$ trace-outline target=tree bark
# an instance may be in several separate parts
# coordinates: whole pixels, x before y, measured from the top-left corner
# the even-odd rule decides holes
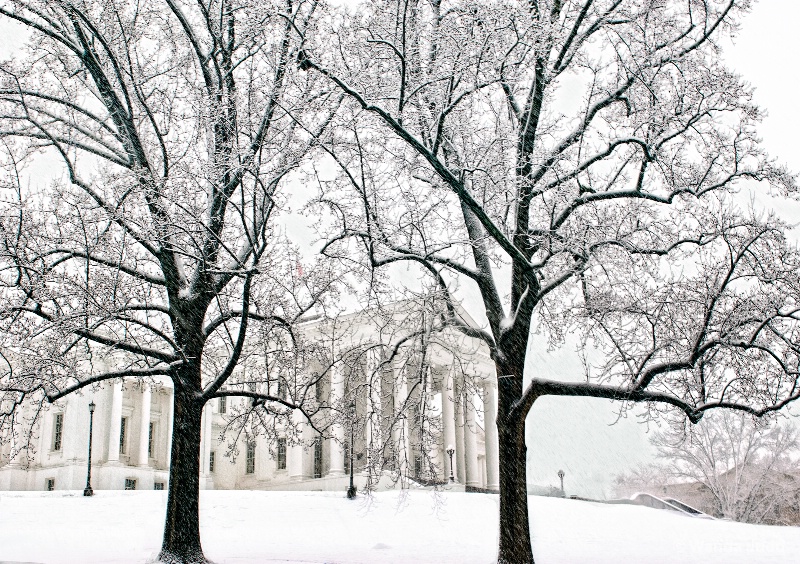
[[[533,564],[528,509],[526,468],[525,414],[512,410],[522,394],[522,374],[523,370],[522,366],[505,367],[502,362],[498,362],[498,411],[497,418],[498,442],[500,463],[499,470],[500,502],[498,564]]]
[[[172,442],[170,463],[169,486],[165,526],[159,561],[165,564],[204,564],[208,562],[203,553],[200,540],[199,523],[200,447],[200,440],[202,413],[202,405],[193,395],[182,389],[176,384],[174,399]]]
[[[500,507],[498,564],[534,564],[530,536],[530,525],[528,511],[526,479],[526,451],[524,432],[516,431],[516,425],[500,425],[498,416],[498,427],[499,449],[501,463],[499,468],[500,488]]]

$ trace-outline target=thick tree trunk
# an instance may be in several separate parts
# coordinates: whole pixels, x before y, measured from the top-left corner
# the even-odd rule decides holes
[[[526,472],[526,453],[524,423],[505,420],[498,413],[498,431],[500,466],[499,471],[500,500],[498,564],[533,564],[528,507]]]
[[[174,398],[174,411],[168,499],[164,535],[159,560],[166,564],[192,564],[208,562],[204,556],[201,545],[199,527],[200,443],[202,405],[176,386]]]
[[[513,409],[521,397],[525,354],[510,354],[500,354],[497,360],[498,388],[498,406],[497,421],[499,456],[500,463],[499,470],[500,502],[498,564],[533,564],[528,507],[526,469],[525,414]]]

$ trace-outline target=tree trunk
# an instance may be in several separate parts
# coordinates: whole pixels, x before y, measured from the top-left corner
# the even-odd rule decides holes
[[[498,564],[533,564],[528,506],[526,470],[525,413],[513,410],[522,393],[522,378],[525,355],[500,355],[500,359],[513,359],[508,362],[497,362],[498,384],[498,408],[497,421],[499,456],[500,463],[499,472],[500,502]]]
[[[526,470],[526,453],[524,425],[514,421],[503,420],[498,413],[498,434],[500,463],[499,472],[500,499],[498,564],[533,564],[528,509]]]
[[[204,556],[200,542],[199,521],[200,449],[202,406],[185,391],[176,387],[174,397],[172,444],[170,464],[169,489],[164,535],[159,561],[168,564],[204,564],[208,562]]]

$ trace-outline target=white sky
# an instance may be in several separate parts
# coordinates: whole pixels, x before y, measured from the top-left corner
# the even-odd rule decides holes
[[[765,145],[770,152],[788,165],[792,171],[800,171],[800,157],[796,135],[800,127],[800,114],[797,109],[797,87],[800,83],[797,76],[797,67],[793,63],[800,46],[796,24],[800,16],[800,4],[789,0],[763,0],[756,3],[754,10],[743,20],[741,32],[734,45],[726,49],[726,59],[729,65],[741,73],[756,89],[756,100],[769,114],[760,129]]]
[[[558,485],[557,470],[562,468],[566,474],[565,483],[569,492],[600,496],[608,492],[613,475],[649,458],[650,451],[643,428],[629,418],[609,427],[617,419],[608,401],[601,400],[566,398],[546,398],[536,403],[528,427],[529,477],[538,484]],[[800,48],[796,24],[800,19],[800,4],[789,0],[761,0],[743,21],[740,36],[725,51],[726,61],[756,87],[756,102],[768,111],[768,115],[759,130],[768,151],[793,171],[800,171],[797,136],[800,129],[800,114],[797,110],[797,91],[800,84],[793,58]],[[581,374],[581,367],[572,343],[550,355],[540,343],[534,343],[535,350],[529,356],[528,372],[554,377],[574,377]],[[0,18],[0,59],[11,57],[21,38],[15,26]],[[786,221],[800,223],[800,205],[796,202],[771,202]],[[311,233],[298,222],[289,222],[296,225],[298,239],[307,239]],[[771,203],[768,198],[759,198],[759,202]]]

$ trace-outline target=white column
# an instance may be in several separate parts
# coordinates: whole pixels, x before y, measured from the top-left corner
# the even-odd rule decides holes
[[[407,380],[400,367],[393,367],[394,388],[394,396],[395,416],[399,417],[398,423],[392,429],[393,435],[392,439],[397,449],[399,460],[399,466],[398,470],[402,476],[408,475],[409,466],[413,463],[412,459],[413,457],[408,417],[408,412],[402,412],[404,405],[408,411],[411,407],[406,404],[408,396],[408,391]]]
[[[113,385],[111,402],[109,426],[108,447],[108,463],[114,464],[119,463],[121,422],[123,393],[122,388],[122,380],[116,380]]]
[[[44,421],[44,417],[40,417],[38,425],[38,429],[37,452],[43,455],[45,451],[46,447],[45,427]]]
[[[211,404],[207,402],[203,409],[202,430],[201,438],[203,442],[201,450],[201,456],[203,457],[200,468],[202,474],[207,475],[210,473],[209,463],[213,442],[213,410]]]
[[[302,440],[305,425],[303,422],[304,417],[300,411],[296,409],[291,413],[292,424],[296,429],[297,442],[287,437],[287,441],[291,442],[287,449],[287,473],[290,480],[297,481],[301,480],[305,478],[304,463],[304,450]]]
[[[452,459],[452,469],[451,466],[451,457],[447,454],[447,450],[450,446],[455,450],[456,440],[455,407],[455,394],[452,367],[445,372],[442,384],[442,405],[443,439],[444,465],[445,473],[444,477],[447,481],[451,475],[455,476],[455,471],[457,459],[454,452]]]
[[[62,436],[65,440],[62,441],[62,454],[64,460],[78,459],[78,456],[86,454],[81,447],[80,442],[74,439],[74,438],[88,436],[88,425],[85,434],[81,428],[81,417],[84,415],[77,405],[71,406],[67,404],[62,407],[64,415],[62,432]],[[73,466],[68,465],[72,473]],[[73,441],[67,438],[73,437]],[[86,412],[89,412],[87,407]]]
[[[303,470],[305,479],[311,479],[315,476],[314,457],[314,453],[315,443],[319,435],[309,424],[305,423],[303,426],[303,431],[302,435],[303,439],[303,451],[304,455]]]
[[[335,367],[332,372],[331,382],[330,403],[334,408],[342,410],[339,414],[340,419],[333,424],[331,432],[333,438],[329,441],[330,449],[330,462],[329,475],[333,476],[344,475],[344,453],[345,431],[344,422],[350,416],[349,409],[344,400],[344,374],[342,368]]]
[[[205,455],[207,439],[206,426],[207,417],[206,416],[206,406],[204,406],[201,415],[200,438],[200,452],[199,456],[200,460],[199,468],[200,476],[205,478],[206,472],[206,464],[204,459]]]
[[[497,428],[496,422],[497,416],[497,391],[495,382],[486,380],[484,384],[483,400],[484,408],[484,414],[486,465],[486,488],[492,490],[499,490],[499,452]]]
[[[141,421],[139,441],[139,448],[138,465],[146,468],[149,464],[148,446],[149,438],[149,431],[151,407],[151,390],[149,386],[145,384],[143,385],[141,414]]]
[[[373,356],[367,367],[368,372],[367,377],[369,379],[368,398],[368,420],[367,465],[371,470],[373,453],[380,452],[382,439],[382,415],[381,392],[381,371],[376,369],[378,364]]]
[[[461,394],[461,387],[456,384],[456,396],[457,401],[455,407],[455,428],[456,440],[455,444],[456,452],[455,456],[456,460],[455,464],[456,468],[456,480],[463,484],[466,482],[465,467],[465,433],[463,411],[463,402],[464,404],[463,394]]]
[[[466,393],[464,401],[464,414],[465,426],[464,430],[465,452],[465,486],[481,487],[480,474],[477,464],[477,424],[475,418],[475,410],[472,402],[473,398],[471,393]]]
[[[166,456],[167,468],[171,463],[171,452],[174,417],[174,388],[169,388],[169,393],[167,402],[166,447]]]
[[[425,395],[423,399],[425,417],[421,429],[422,435],[421,446],[424,453],[423,460],[423,476],[435,480],[437,476],[431,475],[432,467],[440,467],[437,457],[438,453],[438,437],[436,437],[434,428],[435,424],[434,419],[437,415],[434,410],[433,401],[434,392],[433,387],[432,367],[426,364],[423,375],[425,385],[424,388]]]

